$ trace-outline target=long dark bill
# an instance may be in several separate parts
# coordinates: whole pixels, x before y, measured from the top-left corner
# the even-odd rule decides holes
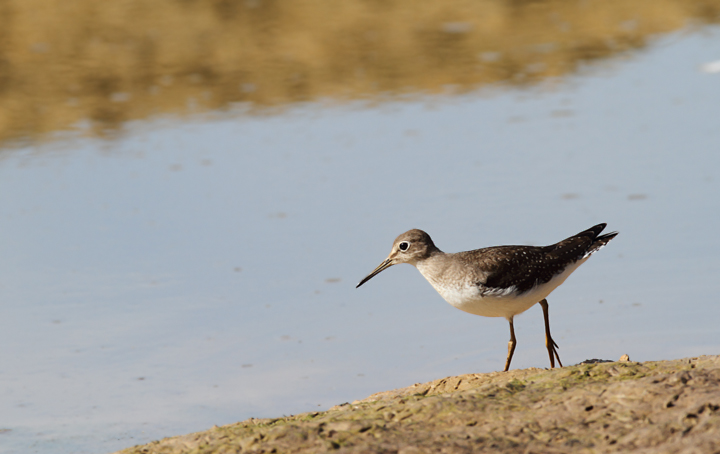
[[[381,272],[387,268],[393,265],[393,264],[389,258],[384,261],[367,276],[359,282],[359,284],[355,287],[358,288],[362,285],[368,281],[373,277]]]

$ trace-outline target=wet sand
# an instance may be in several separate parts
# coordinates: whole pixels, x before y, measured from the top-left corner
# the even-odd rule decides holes
[[[451,377],[373,395],[360,401],[338,405],[328,410],[272,419],[252,419],[198,433],[169,438],[120,451],[124,454],[279,452],[306,453],[327,451],[401,453],[445,452],[464,453],[489,451],[503,453],[532,452],[556,453],[655,452],[718,452],[720,443],[720,355],[640,363],[626,361],[585,364],[551,370],[537,368]]]

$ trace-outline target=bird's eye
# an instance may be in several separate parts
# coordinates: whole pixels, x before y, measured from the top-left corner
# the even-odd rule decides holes
[[[409,247],[410,243],[406,241],[402,241],[398,246],[401,251],[407,251]]]

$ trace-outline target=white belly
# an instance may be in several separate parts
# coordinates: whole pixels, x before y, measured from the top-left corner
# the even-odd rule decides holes
[[[447,281],[436,280],[424,275],[429,282],[448,303],[459,309],[472,314],[488,317],[503,317],[508,319],[527,310],[535,304],[547,297],[553,290],[563,283],[568,276],[588,258],[584,258],[569,267],[562,273],[557,275],[548,282],[535,287],[529,291],[518,295],[512,288],[497,292],[481,294],[480,288],[474,282],[459,283],[455,285],[448,285]]]

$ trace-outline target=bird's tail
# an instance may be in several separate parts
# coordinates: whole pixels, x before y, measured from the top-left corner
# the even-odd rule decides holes
[[[578,235],[585,233],[592,233],[595,235],[592,243],[586,252],[584,257],[587,257],[601,249],[603,247],[611,240],[616,236],[617,236],[619,232],[615,231],[603,235],[599,235],[605,227],[606,225],[604,222],[603,224],[599,224]]]

